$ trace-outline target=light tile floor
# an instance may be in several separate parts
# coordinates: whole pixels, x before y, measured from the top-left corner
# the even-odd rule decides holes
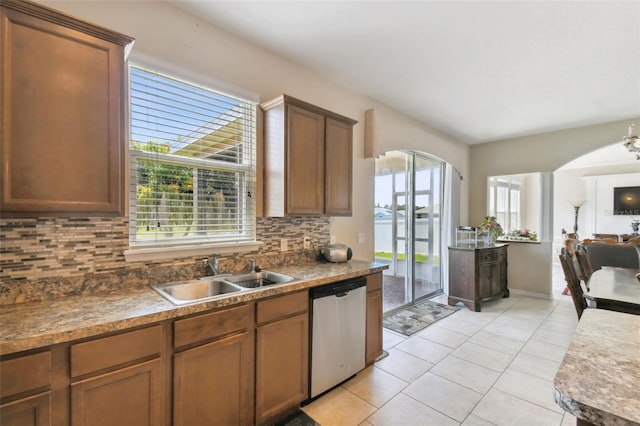
[[[577,323],[577,318],[570,296],[561,296],[554,290],[555,300],[547,300],[517,296],[485,303],[480,314],[464,308],[409,337],[384,329],[384,346],[390,355],[302,409],[323,426],[373,425],[378,426],[401,425],[413,426],[450,425],[551,425],[562,426],[575,424],[575,419],[556,405],[553,398],[553,380]],[[441,295],[436,301],[446,302]]]

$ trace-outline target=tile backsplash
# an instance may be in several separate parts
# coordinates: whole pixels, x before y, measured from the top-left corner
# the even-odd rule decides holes
[[[108,292],[120,290],[124,288],[200,277],[209,273],[204,267],[201,258],[183,258],[172,261],[150,262],[126,262],[123,254],[128,248],[129,218],[84,218],[36,218],[0,219],[0,305],[41,300],[84,292]],[[264,243],[258,251],[220,256],[220,267],[223,272],[238,272],[248,268],[248,258],[255,257],[260,267],[274,267],[285,264],[302,263],[315,260],[315,250],[303,250],[303,236],[310,236],[316,247],[328,242],[330,227],[329,217],[294,217],[290,218],[257,218],[257,238]],[[287,238],[288,251],[280,252],[281,238]]]

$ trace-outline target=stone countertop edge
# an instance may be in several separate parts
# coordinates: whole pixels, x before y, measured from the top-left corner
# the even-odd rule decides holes
[[[596,309],[585,310],[554,380],[554,395],[556,403],[564,410],[578,418],[597,425],[640,425],[640,388],[638,384],[640,380],[640,317],[635,315]]]
[[[0,306],[0,355],[6,355],[72,341],[143,326],[162,321],[214,310],[237,304],[244,303],[356,277],[380,272],[389,268],[386,264],[355,260],[344,263],[320,263],[278,267],[271,270],[296,277],[297,281],[255,289],[251,289],[213,300],[179,306],[174,305],[150,287],[136,288],[118,294],[69,296],[47,301]]]

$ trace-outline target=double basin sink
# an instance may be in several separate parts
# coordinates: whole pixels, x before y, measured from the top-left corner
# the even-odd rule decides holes
[[[206,301],[255,288],[294,281],[294,277],[270,271],[263,270],[258,272],[223,275],[205,277],[197,280],[175,282],[150,286],[168,300],[175,305],[181,305],[190,303]]]

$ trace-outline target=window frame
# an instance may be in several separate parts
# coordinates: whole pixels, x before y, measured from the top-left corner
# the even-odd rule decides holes
[[[127,147],[129,169],[128,180],[129,210],[128,237],[129,249],[124,252],[126,261],[164,260],[197,255],[209,255],[214,251],[218,253],[233,253],[257,250],[262,244],[257,238],[256,231],[257,203],[260,197],[257,196],[258,146],[257,136],[258,126],[258,116],[257,103],[235,96],[228,95],[219,90],[203,86],[196,82],[187,80],[173,73],[165,73],[154,67],[130,63],[127,68],[128,84]],[[158,152],[148,152],[133,148],[131,130],[133,118],[131,113],[132,105],[131,75],[134,68],[155,75],[168,78],[175,81],[243,102],[246,108],[245,112],[249,117],[249,131],[242,133],[243,143],[249,143],[250,159],[249,163],[242,161],[235,163],[209,158],[201,158],[181,156]],[[241,185],[236,192],[239,196],[234,207],[238,215],[235,223],[240,231],[235,234],[217,237],[209,235],[202,238],[193,237],[181,238],[154,239],[147,241],[136,240],[134,237],[137,233],[136,223],[137,219],[135,208],[137,203],[137,163],[144,160],[191,168],[195,177],[202,170],[216,170],[224,172],[240,173],[243,177]],[[193,190],[192,206],[193,214],[197,214],[198,190]],[[212,121],[218,119],[212,116]],[[246,196],[250,191],[251,197]],[[250,232],[243,234],[246,229]]]
[[[522,186],[521,182],[503,178],[489,177],[488,206],[488,215],[496,217],[498,222],[502,225],[504,232],[506,233],[519,228],[522,221],[521,201],[522,191]],[[505,210],[498,211],[498,194],[500,190],[504,190],[505,206]],[[514,207],[512,201],[514,193],[518,194],[518,201]],[[515,220],[512,218],[515,214]]]

